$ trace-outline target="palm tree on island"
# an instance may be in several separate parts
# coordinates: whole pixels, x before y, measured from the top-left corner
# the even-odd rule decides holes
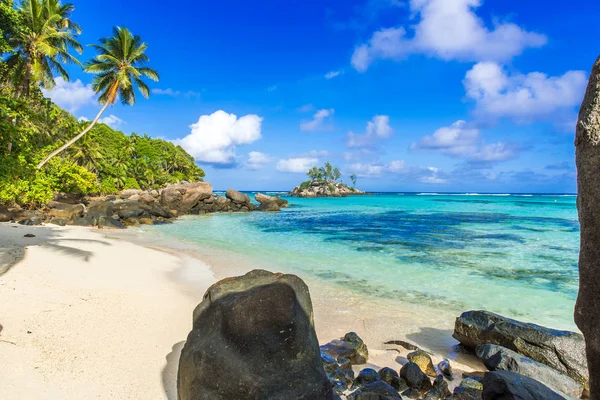
[[[95,58],[86,64],[85,71],[96,74],[92,84],[94,90],[99,96],[99,102],[104,105],[95,118],[82,132],[53,152],[38,165],[36,169],[41,169],[50,159],[59,154],[81,138],[95,125],[108,107],[114,105],[119,98],[123,104],[133,106],[136,101],[134,87],[147,99],[151,93],[148,86],[141,78],[146,77],[157,82],[160,78],[157,71],[144,65],[150,60],[145,53],[147,46],[138,35],[133,35],[127,28],[117,27],[113,30],[113,37],[100,39],[100,44],[92,45],[98,53]]]

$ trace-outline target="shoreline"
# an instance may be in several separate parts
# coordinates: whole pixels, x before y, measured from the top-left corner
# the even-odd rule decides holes
[[[12,224],[0,224],[0,236],[2,240],[1,265],[9,258],[14,265],[0,277],[0,301],[14,306],[0,313],[0,352],[4,361],[0,367],[0,373],[9,384],[0,386],[0,398],[13,398],[27,394],[33,399],[98,397],[119,399],[152,398],[176,399],[176,375],[179,352],[191,328],[193,311],[210,285],[223,277],[245,273],[254,266],[236,261],[236,256],[225,257],[219,252],[204,256],[163,245],[157,247],[148,236],[140,242],[130,232],[77,227],[28,227]],[[313,303],[316,331],[321,345],[352,330],[364,338],[370,353],[369,363],[359,367],[389,367],[399,370],[409,352],[402,347],[382,344],[387,340],[405,340],[433,353],[434,363],[450,358],[457,379],[463,371],[481,370],[482,364],[473,356],[457,353],[451,346],[457,342],[450,336],[454,321],[433,311],[426,313],[421,308],[392,306],[381,299],[369,301],[346,290],[334,289],[307,279]],[[10,245],[23,248],[22,257],[12,255],[5,248]],[[23,238],[25,233],[34,233],[36,238]]]

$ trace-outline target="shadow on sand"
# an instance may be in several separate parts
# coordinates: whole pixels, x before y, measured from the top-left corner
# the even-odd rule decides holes
[[[177,376],[180,354],[185,342],[184,340],[173,345],[171,352],[166,357],[166,364],[162,371],[162,381],[164,390],[168,400],[177,400]]]
[[[93,256],[93,252],[84,250],[69,246],[68,243],[98,243],[110,247],[110,243],[99,240],[68,238],[63,238],[59,237],[59,229],[47,226],[41,227],[36,227],[22,226],[14,224],[2,224],[0,232],[0,277],[24,259],[26,247],[33,246],[42,246],[60,254],[77,258],[86,262]],[[25,234],[34,234],[35,237],[24,238]]]

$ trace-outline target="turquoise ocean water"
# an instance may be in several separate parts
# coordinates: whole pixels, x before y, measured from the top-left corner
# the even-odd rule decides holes
[[[377,296],[392,300],[422,304],[458,314],[469,309],[486,309],[516,318],[562,329],[574,329],[573,308],[577,293],[577,264],[579,237],[575,195],[519,195],[429,194],[387,193],[346,198],[306,199],[288,198],[295,206],[278,213],[222,214],[182,218],[173,224],[148,228],[173,239],[236,252],[256,260],[264,260],[280,269],[331,284],[333,288],[341,286],[366,296]]]

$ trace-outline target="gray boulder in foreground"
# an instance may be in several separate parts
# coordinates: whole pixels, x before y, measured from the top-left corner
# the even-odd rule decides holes
[[[517,352],[534,360],[547,365],[567,375],[584,386],[588,385],[588,374],[584,339],[582,335],[574,332],[554,330],[533,324],[514,320],[486,311],[468,311],[456,319],[453,337],[468,349],[475,350],[476,346],[484,344],[496,344]]]
[[[566,400],[566,399],[534,379],[509,371],[496,371],[486,373],[483,380],[483,400]]]
[[[583,386],[567,376],[543,364],[521,355],[513,351],[497,345],[486,344],[477,346],[476,351],[477,356],[482,360],[487,368],[492,371],[511,371],[534,379],[553,389],[578,398],[582,397],[583,391]]]
[[[193,328],[181,353],[178,374],[178,400],[248,400],[261,399],[284,400],[333,400],[331,385],[324,371],[313,321],[312,305],[308,288],[301,279],[293,275],[276,274],[261,270],[254,270],[243,276],[224,279],[210,287],[193,313]]]

